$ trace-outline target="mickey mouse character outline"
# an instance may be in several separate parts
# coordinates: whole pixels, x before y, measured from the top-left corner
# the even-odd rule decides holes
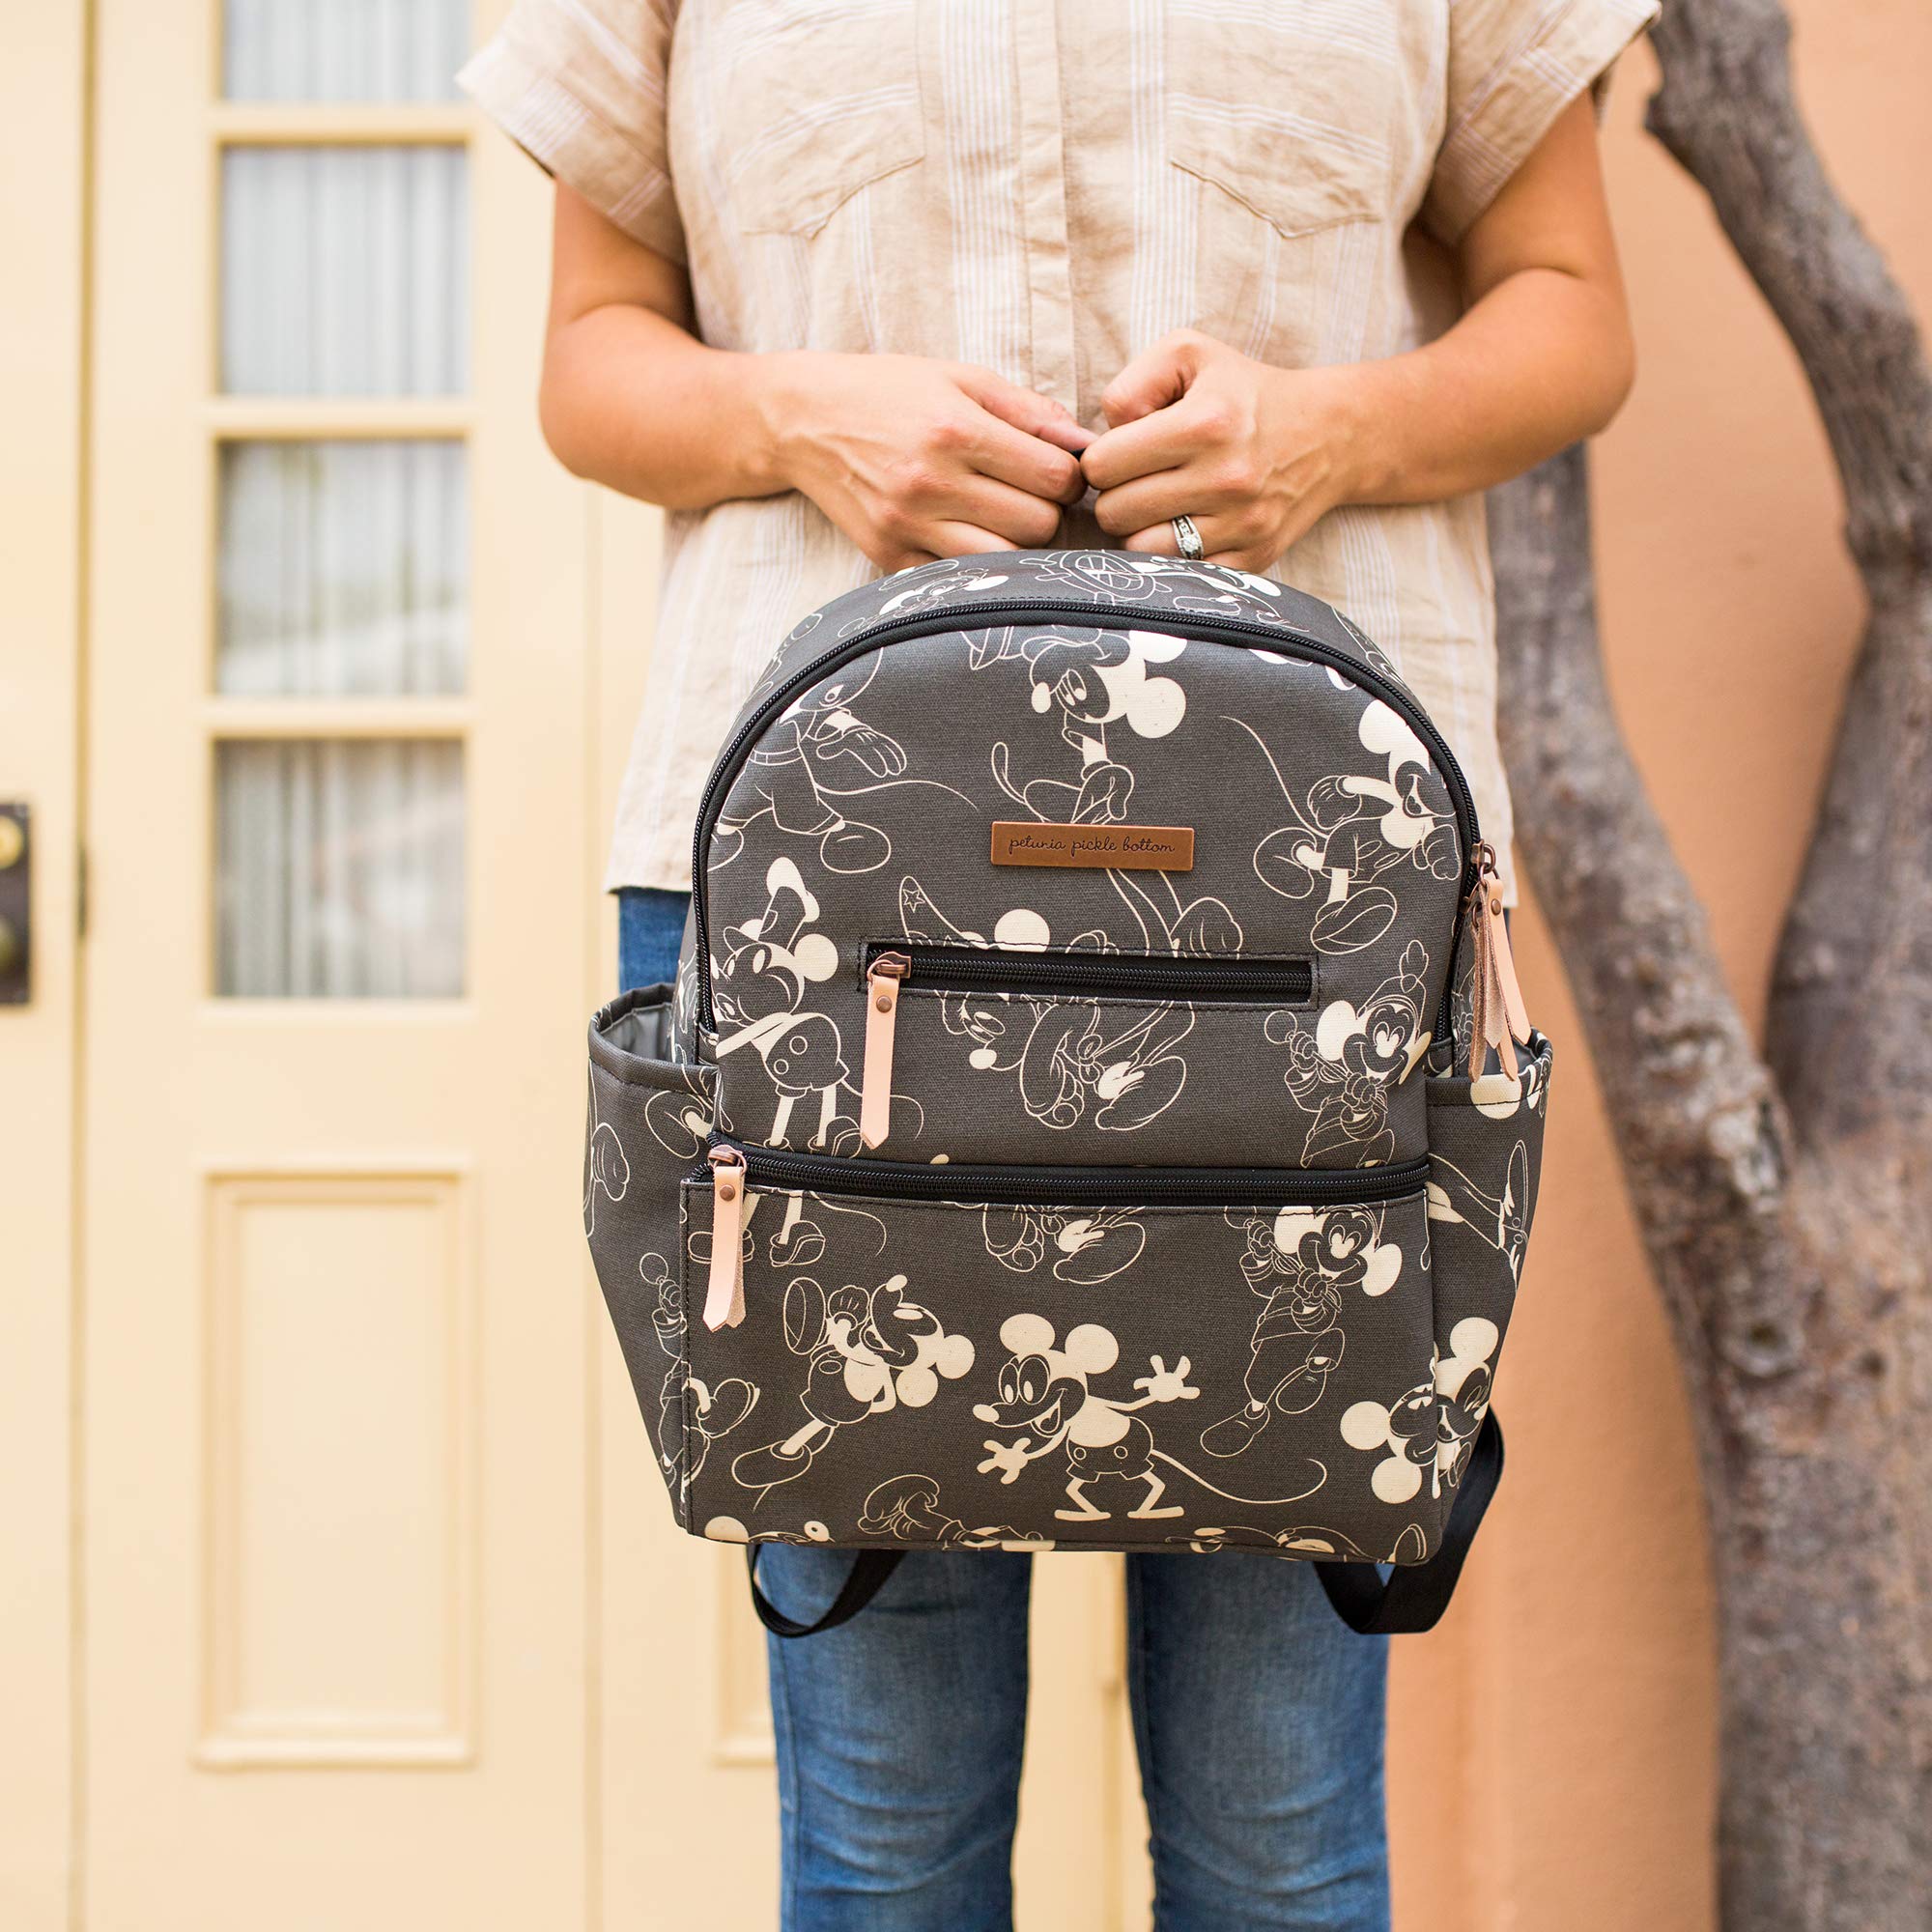
[[[997,643],[971,642],[969,661],[976,670],[1017,657],[1026,662],[1030,707],[1038,716],[1058,712],[1061,739],[1076,753],[1078,777],[1068,780],[1041,776],[1018,781],[1011,774],[1011,750],[1003,738],[991,748],[992,773],[1001,790],[1035,818],[1046,822],[1104,823],[1123,821],[1136,780],[1132,768],[1111,752],[1108,726],[1122,723],[1134,736],[1152,740],[1172,734],[1186,714],[1185,691],[1175,678],[1150,675],[1150,667],[1172,662],[1186,650],[1185,639],[1159,632],[1061,626],[1041,636],[1010,630],[986,634]]]
[[[1201,1393],[1186,1380],[1192,1362],[1183,1354],[1170,1371],[1162,1355],[1150,1355],[1150,1374],[1133,1380],[1140,1397],[1130,1401],[1094,1391],[1090,1379],[1116,1366],[1120,1346],[1112,1331],[1096,1323],[1077,1324],[1058,1348],[1053,1323],[1036,1313],[1009,1316],[1000,1328],[1001,1345],[1010,1351],[998,1376],[999,1402],[975,1406],[974,1417],[1010,1434],[1012,1439],[987,1438],[978,1474],[998,1471],[1004,1486],[1016,1481],[1028,1463],[1058,1454],[1064,1456],[1070,1507],[1054,1510],[1057,1520],[1091,1522],[1111,1520],[1114,1512],[1098,1508],[1084,1492],[1090,1483],[1111,1477],[1145,1486],[1140,1502],[1125,1514],[1136,1520],[1177,1518],[1187,1513],[1181,1504],[1161,1504],[1168,1483],[1153,1463],[1162,1462],[1218,1496],[1254,1507],[1273,1507],[1302,1500],[1326,1483],[1326,1465],[1308,1458],[1318,1476],[1310,1488],[1287,1498],[1249,1498],[1223,1492],[1179,1459],[1155,1447],[1149,1424],[1137,1411],[1154,1406],[1194,1399]]]
[[[1380,1218],[1358,1207],[1325,1209],[1287,1207],[1272,1216],[1246,1216],[1247,1249],[1241,1261],[1242,1273],[1263,1305],[1252,1333],[1249,1361],[1243,1377],[1244,1404],[1202,1432],[1201,1446],[1207,1453],[1226,1460],[1244,1453],[1267,1426],[1272,1413],[1290,1416],[1307,1413],[1321,1402],[1347,1345],[1341,1319],[1344,1293],[1352,1290],[1373,1297],[1387,1293],[1401,1274],[1401,1247],[1381,1239]]]
[[[862,1533],[908,1543],[1031,1551],[1053,1548],[1051,1539],[1006,1524],[972,1527],[943,1511],[938,1481],[923,1472],[912,1471],[882,1481],[869,1492],[860,1512],[857,1526]]]
[[[1427,953],[1420,941],[1409,942],[1396,965],[1358,1009],[1346,999],[1329,1002],[1310,1031],[1293,1010],[1276,1009],[1263,1022],[1265,1038],[1288,1049],[1289,1065],[1283,1079],[1291,1098],[1311,1120],[1300,1155],[1304,1164],[1316,1165],[1323,1153],[1350,1150],[1357,1165],[1384,1164],[1395,1152],[1395,1136],[1389,1122],[1389,1091],[1406,1079],[1431,1041],[1425,1018]]]
[[[1298,901],[1325,884],[1326,895],[1312,923],[1311,940],[1319,952],[1339,956],[1379,942],[1400,916],[1397,895],[1378,881],[1384,873],[1409,866],[1444,881],[1458,876],[1462,857],[1445,793],[1439,803],[1423,794],[1434,776],[1430,755],[1410,726],[1387,703],[1376,698],[1363,710],[1356,731],[1363,748],[1382,761],[1385,777],[1344,772],[1321,777],[1298,801],[1267,741],[1243,719],[1229,719],[1259,746],[1293,818],[1259,840],[1252,855],[1255,873],[1269,890]],[[1339,689],[1349,688],[1339,671],[1322,672]]]
[[[1451,1328],[1446,1355],[1438,1346],[1433,1352],[1431,1377],[1386,1404],[1366,1398],[1351,1405],[1340,1417],[1340,1434],[1350,1448],[1381,1457],[1371,1472],[1371,1487],[1378,1499],[1393,1505],[1406,1504],[1419,1495],[1427,1470],[1432,1500],[1460,1486],[1473,1441],[1490,1405],[1493,1358],[1501,1343],[1501,1329],[1486,1317],[1464,1317]]]
[[[808,1420],[781,1440],[742,1452],[730,1464],[734,1482],[761,1494],[804,1473],[841,1429],[900,1406],[921,1407],[934,1400],[941,1378],[957,1379],[971,1371],[976,1353],[970,1337],[947,1331],[939,1317],[905,1293],[908,1276],[897,1272],[874,1289],[847,1284],[828,1293],[810,1276],[797,1276],[785,1290],[783,1316],[787,1345],[807,1361],[807,1381],[797,1400]]]
[[[879,827],[847,816],[840,800],[904,780],[908,761],[903,747],[891,735],[865,722],[851,708],[877,675],[876,657],[863,667],[804,693],[781,714],[748,759],[713,835],[712,868],[721,869],[740,856],[748,828],[766,816],[778,832],[814,841],[820,865],[830,873],[864,873],[888,863],[892,852],[891,838]]]
[[[975,1071],[1014,1075],[1028,1117],[1058,1130],[1089,1122],[1103,1131],[1134,1132],[1157,1118],[1179,1097],[1188,1074],[1182,1045],[1194,1027],[1194,1009],[1182,1001],[1131,1009],[1111,1019],[1101,1001],[976,990],[943,992],[938,1003],[945,1031],[969,1044],[968,1064]],[[1221,901],[1204,897],[1182,907],[1170,880],[1166,882],[1166,906],[1129,875],[1112,872],[1108,878],[1135,917],[1150,954],[1164,947],[1176,956],[1239,947],[1240,934]],[[903,928],[908,938],[955,944],[1045,950],[1052,944],[1051,926],[1036,910],[1010,906],[995,923],[992,940],[949,919],[916,876],[902,878],[898,895]],[[1104,930],[1093,928],[1076,935],[1058,948],[1064,953],[1118,954],[1122,950]]]
[[[692,1373],[686,1349],[682,1290],[666,1258],[653,1251],[640,1256],[638,1274],[653,1300],[651,1321],[659,1346],[670,1362],[661,1386],[656,1442],[661,1468],[684,1495],[701,1471],[712,1444],[746,1421],[758,1402],[760,1390],[741,1377],[728,1377],[712,1385]]]

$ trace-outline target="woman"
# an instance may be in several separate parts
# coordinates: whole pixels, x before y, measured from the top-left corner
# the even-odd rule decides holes
[[[1608,422],[1631,384],[1633,353],[1598,164],[1590,91],[1653,12],[1653,0],[526,0],[464,74],[468,89],[556,178],[552,302],[540,404],[547,440],[567,468],[670,511],[650,684],[624,786],[608,883],[621,894],[624,983],[669,979],[683,926],[696,800],[723,734],[775,642],[802,613],[869,576],[942,555],[1057,544],[1199,554],[1280,577],[1341,607],[1385,648],[1454,744],[1492,839],[1507,853],[1510,810],[1495,744],[1493,623],[1480,492]],[[1388,1925],[1382,1787],[1383,1642],[1345,1631],[1303,1564],[1129,1556],[1130,1684],[1163,1932]],[[1027,1556],[926,1553],[907,1557],[871,1610],[838,1632],[770,1650],[782,1803],[784,1925],[791,1930],[1006,1927],[1025,1698]],[[816,1615],[849,1563],[843,1553],[774,1546],[761,1575],[781,1610]]]

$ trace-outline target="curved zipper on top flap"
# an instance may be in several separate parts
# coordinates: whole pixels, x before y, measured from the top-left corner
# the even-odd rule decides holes
[[[962,629],[966,619],[986,618],[1005,625],[1050,624],[1075,618],[1104,627],[1105,607],[1065,599],[1042,598],[1021,602],[979,601],[921,611],[913,616],[875,623],[814,657],[774,688],[733,733],[713,767],[698,807],[693,844],[693,927],[696,973],[696,1023],[705,1030],[714,1029],[709,935],[707,863],[710,836],[733,781],[764,727],[801,694],[841,665],[883,645]],[[1425,744],[1448,789],[1462,838],[1464,894],[1474,884],[1473,864],[1481,834],[1468,783],[1439,728],[1412,696],[1391,678],[1340,648],[1299,631],[1240,619],[1164,611],[1141,613],[1146,621],[1134,625],[1195,641],[1217,642],[1324,665],[1389,704]],[[1453,962],[1435,1030],[1445,1032]]]
[[[896,1017],[901,988],[1101,1001],[1132,998],[1205,1005],[1306,1005],[1314,996],[1314,962],[1306,957],[1179,956],[1156,957],[1097,951],[1050,952],[905,940],[873,943],[866,948],[867,1020],[859,1118],[861,1139],[867,1149],[878,1148],[888,1136]]]

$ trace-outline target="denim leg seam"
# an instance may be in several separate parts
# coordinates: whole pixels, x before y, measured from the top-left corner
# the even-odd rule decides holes
[[[775,1733],[783,1732],[780,1756],[781,1857],[780,1932],[791,1932],[797,1917],[797,1894],[802,1800],[797,1770],[797,1743],[781,1640],[768,1634],[769,1677],[773,1691]]]
[[[1149,1687],[1149,1672],[1145,1593],[1142,1587],[1136,1554],[1129,1553],[1125,1559],[1129,1715],[1138,1751],[1144,1805],[1148,1815],[1151,1865],[1154,1867],[1154,1889],[1156,1904],[1158,1897],[1157,1862],[1152,1855],[1159,1836],[1153,1786],[1154,1747]]]

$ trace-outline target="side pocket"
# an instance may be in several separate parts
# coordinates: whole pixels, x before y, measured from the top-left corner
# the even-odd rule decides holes
[[[583,1222],[596,1271],[680,1527],[686,1523],[688,1483],[685,1426],[689,1368],[681,1265],[681,1183],[700,1158],[715,1109],[716,1071],[702,1064],[675,1063],[670,1057],[672,988],[664,984],[626,993],[596,1014],[589,1031],[589,1090],[583,1182]]]
[[[1536,1033],[1522,1055],[1520,1082],[1492,1072],[1473,1082],[1463,1073],[1439,1074],[1428,1079],[1427,1101],[1431,1174],[1427,1193],[1434,1286],[1437,1393],[1441,1400],[1440,1428],[1450,1485],[1459,1481],[1478,1427],[1489,1407],[1495,1367],[1508,1327],[1536,1203],[1552,1057],[1548,1038]]]

